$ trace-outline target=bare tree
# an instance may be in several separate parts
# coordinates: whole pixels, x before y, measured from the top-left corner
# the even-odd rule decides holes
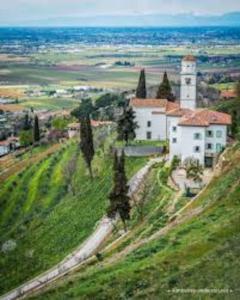
[[[199,185],[202,181],[202,177],[204,172],[204,168],[203,167],[200,163],[199,160],[197,160],[193,158],[187,158],[184,163],[187,177],[188,179],[192,179],[194,181],[192,182],[199,183]]]
[[[74,183],[73,176],[76,170],[77,164],[78,153],[74,154],[64,167],[63,170],[63,175],[66,181],[68,188],[68,190],[72,193],[73,197],[76,193]]]

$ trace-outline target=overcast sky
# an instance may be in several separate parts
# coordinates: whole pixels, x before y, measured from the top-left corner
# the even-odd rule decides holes
[[[9,23],[20,21],[51,18],[67,16],[84,16],[122,14],[146,14],[150,13],[173,14],[185,13],[206,14],[221,14],[234,11],[240,11],[240,0],[118,0],[120,1],[112,0],[0,0],[0,24]]]

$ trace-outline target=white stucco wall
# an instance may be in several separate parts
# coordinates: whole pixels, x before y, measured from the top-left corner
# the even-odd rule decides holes
[[[196,101],[197,93],[196,89],[197,85],[196,64],[196,62],[194,62],[182,61],[181,72],[181,88],[180,93],[181,107],[184,108],[195,109],[196,107]],[[187,83],[189,79],[190,84],[187,84]]]
[[[223,125],[210,125],[210,126],[206,128],[206,132],[205,147],[206,154],[209,153],[211,154],[218,153],[217,148],[217,144],[221,145],[223,149],[227,144],[227,126]],[[213,133],[213,137],[208,137],[207,135],[207,131],[209,131],[210,129]],[[212,149],[207,149],[207,144],[212,144]],[[217,134],[219,130],[222,133],[220,138]]]
[[[4,145],[0,145],[0,156],[4,155],[8,153],[9,153],[9,147]]]
[[[181,133],[181,129],[178,125],[179,119],[181,118],[177,117],[169,116],[167,118],[168,129],[169,143],[169,152],[170,160],[172,160],[174,156],[181,156]],[[174,131],[174,127],[176,127],[176,131]],[[176,139],[176,143],[174,143],[174,139]]]
[[[139,127],[136,131],[136,139],[139,140],[146,140],[147,138],[147,132],[151,132],[152,136],[151,140],[166,140],[167,136],[166,132],[167,130],[166,120],[166,116],[163,108],[139,108],[133,107],[134,112],[135,110],[136,118],[136,123],[137,121]],[[148,121],[152,122],[150,127],[148,127]],[[160,114],[155,114],[158,113]]]
[[[186,159],[191,157],[197,159],[198,159],[201,164],[204,164],[205,152],[205,127],[201,127],[179,126],[180,130],[179,131],[180,136],[179,137],[180,143],[181,159],[183,163],[185,159]],[[201,137],[200,139],[195,139],[194,135],[197,133],[200,133]],[[195,152],[194,148],[197,146],[201,147],[199,152]]]

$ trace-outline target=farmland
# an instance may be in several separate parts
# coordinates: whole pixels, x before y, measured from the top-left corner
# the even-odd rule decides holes
[[[240,48],[237,46],[228,46],[219,48],[192,47],[177,47],[165,46],[142,47],[130,46],[126,47],[116,46],[100,46],[96,48],[86,46],[76,47],[77,53],[69,53],[63,50],[62,52],[49,48],[47,52],[41,53],[34,53],[29,55],[30,61],[29,63],[24,62],[16,64],[15,62],[1,62],[1,68],[5,70],[0,76],[1,81],[10,84],[48,85],[55,84],[62,86],[85,85],[108,88],[118,88],[122,89],[131,88],[135,88],[140,68],[146,68],[148,75],[148,84],[154,84],[159,83],[159,77],[166,69],[170,74],[170,78],[176,80],[178,62],[182,56],[190,52],[197,56],[202,53],[206,56],[218,56],[240,55]],[[203,71],[216,70],[221,69],[222,71],[231,69],[234,72],[239,66],[240,59],[227,63],[199,63],[199,70]],[[127,61],[130,65],[117,65],[118,61],[123,63]]]
[[[209,28],[187,29],[182,28],[178,29],[146,28],[140,30],[136,28],[127,29],[107,28],[91,28],[39,29],[30,28],[26,29],[1,29],[2,44],[0,50],[0,97],[18,100],[21,107],[28,108],[54,110],[65,108],[73,109],[79,100],[85,97],[99,97],[99,91],[94,95],[88,92],[75,94],[70,92],[66,95],[57,95],[55,99],[43,91],[50,90],[70,90],[76,87],[84,87],[101,89],[105,92],[113,92],[130,91],[136,88],[140,69],[145,68],[147,75],[147,84],[149,88],[158,85],[164,71],[168,71],[169,79],[177,85],[179,81],[179,69],[182,56],[190,53],[198,57],[198,71],[207,77],[213,73],[221,74],[232,77],[213,85],[215,89],[223,89],[222,82],[227,87],[231,87],[233,83],[239,76],[240,57],[239,36],[239,30],[222,28],[221,31]],[[36,92],[30,95],[29,91]]]

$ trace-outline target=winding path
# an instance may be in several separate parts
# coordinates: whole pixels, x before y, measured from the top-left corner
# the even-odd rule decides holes
[[[96,229],[92,234],[80,247],[65,258],[64,260],[54,267],[46,272],[4,295],[0,297],[0,300],[10,300],[22,298],[26,297],[27,295],[44,287],[49,283],[65,275],[70,271],[77,267],[87,259],[94,255],[98,249],[101,244],[102,244],[112,231],[114,224],[117,220],[110,219],[105,216],[99,223]],[[132,195],[136,192],[151,168],[155,163],[160,162],[163,158],[156,158],[158,159],[153,159],[148,162],[145,167],[138,171],[136,175],[129,181],[129,194]]]

